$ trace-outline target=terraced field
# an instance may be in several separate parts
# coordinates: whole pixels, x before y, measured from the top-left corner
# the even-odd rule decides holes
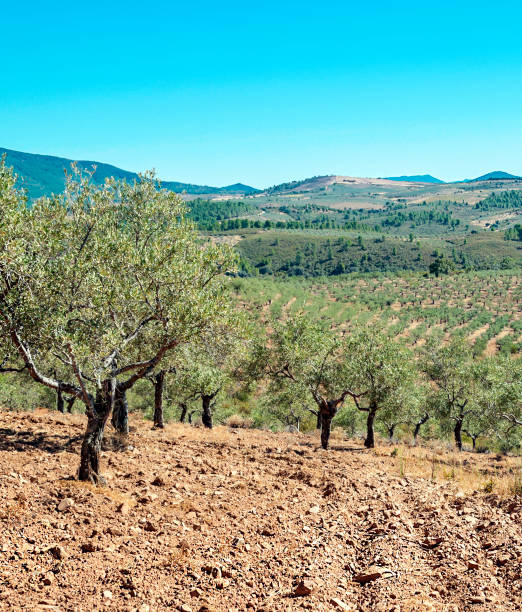
[[[271,315],[277,318],[302,310],[344,330],[355,324],[382,324],[392,336],[401,336],[411,346],[421,346],[429,337],[445,341],[451,336],[461,335],[467,337],[474,348],[475,354],[492,354],[498,351],[517,353],[522,349],[522,277],[519,272],[507,270],[465,273],[437,278],[428,278],[418,274],[389,277],[343,277],[334,279],[304,280],[243,279],[235,284],[239,299],[251,307],[264,319]]]

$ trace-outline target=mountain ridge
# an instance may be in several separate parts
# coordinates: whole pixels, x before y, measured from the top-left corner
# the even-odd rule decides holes
[[[0,147],[0,157],[5,155],[7,165],[13,167],[15,172],[19,177],[19,184],[26,189],[30,199],[35,199],[42,196],[62,192],[65,184],[65,170],[70,169],[72,162],[76,163],[78,167],[84,170],[92,170],[93,166],[97,167],[92,179],[97,183],[102,183],[107,177],[113,177],[119,179],[132,180],[140,178],[138,173],[125,170],[111,164],[88,160],[74,160],[62,157],[49,155],[23,152]],[[185,192],[192,195],[199,195],[210,194],[215,195],[224,194],[249,195],[260,191],[252,187],[239,183],[222,187],[217,187],[172,181],[162,181],[162,186],[176,192]]]
[[[388,180],[407,182],[432,183],[435,184],[443,184],[446,182],[428,174],[423,175],[405,175],[393,177],[384,177]]]
[[[475,182],[491,180],[516,180],[522,178],[522,177],[515,175],[502,171],[493,171],[480,176],[474,179],[468,179],[460,182]]]

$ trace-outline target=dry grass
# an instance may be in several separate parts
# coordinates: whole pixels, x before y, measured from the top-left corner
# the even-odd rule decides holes
[[[452,482],[458,489],[468,493],[473,492],[495,493],[501,497],[509,497],[522,494],[522,458],[464,452],[459,453],[455,451],[446,449],[442,443],[429,445],[431,447],[416,447],[400,444],[391,449],[383,447],[375,451],[380,456],[389,456],[393,461],[393,470],[401,476],[407,476],[418,477],[440,482]]]
[[[136,500],[130,496],[125,494],[120,491],[103,486],[93,484],[93,483],[67,479],[62,479],[57,481],[57,485],[70,490],[88,491],[95,495],[101,495],[118,504],[126,504],[129,508],[136,506]]]
[[[250,418],[237,414],[232,414],[226,421],[226,425],[229,427],[238,429],[248,429],[252,428],[253,422]]]

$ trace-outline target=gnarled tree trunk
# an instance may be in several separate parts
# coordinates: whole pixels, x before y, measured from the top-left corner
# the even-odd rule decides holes
[[[163,370],[157,373],[153,379],[154,391],[154,415],[153,420],[155,428],[164,428],[163,410],[163,401],[164,385],[166,372]]]
[[[117,385],[115,391],[113,412],[111,422],[117,432],[123,435],[128,435],[129,431],[128,424],[128,405],[126,397],[126,391],[122,387]]]
[[[416,443],[418,435],[419,435],[421,427],[429,420],[429,414],[427,413],[424,415],[416,422],[413,433],[414,443]]]
[[[56,403],[56,407],[59,412],[64,413],[65,411],[64,406],[64,402],[62,390],[59,387],[57,391]]]
[[[463,420],[461,419],[457,419],[455,425],[454,429],[454,433],[455,443],[459,451],[462,451],[462,432]]]
[[[363,445],[367,448],[374,448],[375,446],[374,425],[376,413],[377,411],[375,407],[370,406],[368,411],[367,422],[367,433],[366,438]]]
[[[179,405],[181,409],[180,420],[181,423],[185,423],[185,422],[187,415],[188,407],[186,403],[184,402],[183,402],[179,404]]]
[[[67,411],[70,415],[72,412],[72,408],[76,400],[76,396],[72,396],[67,399]]]
[[[327,450],[328,448],[331,429],[331,424],[333,419],[337,413],[344,400],[344,395],[337,399],[327,400],[316,394],[316,402],[318,404],[321,422],[321,444],[323,449]]]
[[[331,430],[331,424],[334,417],[328,413],[321,413],[321,444],[322,448],[326,450],[328,449],[329,441]]]
[[[213,427],[211,404],[214,395],[201,395],[202,403],[202,421],[204,426],[210,429]]]
[[[96,398],[92,407],[88,406],[87,411],[88,422],[81,449],[81,457],[79,470],[78,474],[79,480],[103,484],[105,480],[101,477],[100,470],[100,453],[101,443],[106,423],[114,406],[115,392],[115,381],[111,380],[105,380],[97,393]]]

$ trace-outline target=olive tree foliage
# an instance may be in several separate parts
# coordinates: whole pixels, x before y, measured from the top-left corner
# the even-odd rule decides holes
[[[388,421],[391,426],[403,421],[407,411],[407,406],[413,404],[417,401],[415,386],[418,382],[418,374],[411,353],[402,344],[389,338],[381,329],[362,329],[353,331],[347,339],[345,350],[347,358],[346,369],[346,377],[350,382],[352,391],[351,395],[358,409],[367,413],[365,446],[372,449],[375,445],[374,425],[378,413],[383,413],[383,421]]]
[[[237,376],[239,365],[244,362],[250,349],[251,329],[242,312],[236,310],[228,312],[226,317],[216,321],[190,343],[182,347],[165,360],[159,371],[153,373],[150,378],[155,390],[154,427],[163,427],[163,390],[167,390],[170,400],[178,404],[180,411],[180,420],[184,421],[188,417],[190,422],[198,409],[188,408],[196,401],[200,402],[202,421],[207,428],[212,428],[213,424],[212,410],[216,403],[219,395]]]
[[[235,255],[227,246],[202,244],[192,223],[185,218],[184,204],[178,196],[161,188],[151,173],[132,183],[109,180],[102,186],[93,186],[90,175],[75,171],[68,177],[64,194],[50,198],[41,198],[29,208],[23,193],[15,188],[15,177],[2,161],[0,168],[0,328],[2,337],[9,342],[35,381],[79,399],[86,405],[87,426],[82,446],[79,479],[97,482],[99,478],[99,451],[105,425],[118,395],[155,370],[162,361],[180,346],[193,341],[226,315],[231,307],[223,275],[235,268]],[[51,366],[58,360],[61,365],[61,377],[51,375]]]
[[[388,396],[377,416],[377,421],[384,426],[385,430],[390,441],[392,441],[397,428],[402,425],[413,426],[414,441],[416,439],[422,425],[428,421],[429,415],[426,404],[427,388],[423,380],[416,376],[417,372],[410,366],[406,377],[395,391]]]
[[[462,450],[462,433],[467,424],[471,424],[474,418],[477,423],[481,413],[478,402],[480,383],[477,369],[478,365],[474,363],[471,349],[464,339],[457,338],[446,345],[436,345],[430,342],[426,347],[422,359],[422,368],[434,385],[430,401],[435,413],[442,419],[453,424],[453,431],[455,443],[458,450]]]
[[[470,425],[466,426],[465,431],[472,439],[474,448],[476,439],[480,436],[496,436],[502,449],[509,450],[521,446],[522,422],[522,364],[520,359],[512,356],[499,354],[483,360],[477,367],[476,372],[479,383],[476,401],[478,408],[478,413]]]
[[[224,326],[216,326],[203,335],[199,343],[188,346],[184,352],[183,359],[175,365],[175,369],[180,375],[183,388],[185,394],[189,393],[194,400],[199,400],[201,404],[201,416],[203,425],[208,428],[213,428],[213,409],[220,395],[229,387],[233,386],[242,378],[241,367],[250,354],[251,346],[252,330],[240,312],[236,312],[233,316],[234,325],[229,325],[227,330]]]
[[[490,360],[485,383],[486,390],[489,394],[489,402],[493,407],[494,414],[509,424],[510,427],[522,427],[522,360],[513,356],[505,355],[502,355]]]
[[[320,429],[321,423],[320,413],[316,404],[308,391],[300,385],[298,386],[290,382],[285,384],[283,380],[279,380],[277,385],[272,385],[268,393],[264,394],[262,407],[265,413],[278,423],[285,427],[296,431],[300,431],[302,427],[309,427],[312,423]]]
[[[324,449],[328,448],[332,420],[348,396],[352,396],[351,379],[347,377],[345,344],[336,333],[320,323],[312,321],[302,314],[297,315],[283,322],[274,322],[268,327],[272,330],[267,338],[258,342],[253,352],[253,357],[250,367],[253,376],[269,376],[269,392],[276,397],[282,394],[285,404],[284,409],[306,395],[313,400],[320,415],[321,425],[321,442]],[[293,392],[294,400],[290,397]]]

